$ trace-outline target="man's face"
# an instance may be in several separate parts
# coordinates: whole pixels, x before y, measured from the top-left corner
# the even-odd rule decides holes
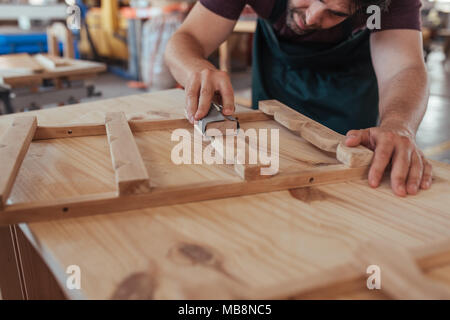
[[[327,29],[331,28],[342,22],[344,20],[351,15],[350,8],[350,0],[288,0],[288,6],[287,25],[296,33],[301,35],[309,33],[316,30]]]

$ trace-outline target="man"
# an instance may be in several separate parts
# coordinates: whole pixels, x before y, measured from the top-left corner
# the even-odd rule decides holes
[[[415,143],[415,134],[425,112],[428,99],[428,82],[423,56],[420,28],[420,0],[199,0],[181,27],[170,40],[166,52],[166,60],[177,81],[186,88],[186,112],[191,123],[207,115],[214,93],[220,93],[224,108],[224,114],[231,115],[234,111],[234,100],[233,91],[228,74],[217,70],[206,58],[230,35],[245,4],[250,4],[260,17],[255,35],[252,83],[253,107],[257,107],[257,101],[265,99],[277,99],[304,114],[341,133],[347,133],[346,145],[353,147],[362,144],[376,152],[368,176],[370,186],[375,187],[379,185],[385,170],[391,163],[391,187],[398,196],[414,195],[421,189],[430,188],[432,180],[432,168]],[[377,30],[367,30],[367,8],[373,4],[381,8],[381,28]]]

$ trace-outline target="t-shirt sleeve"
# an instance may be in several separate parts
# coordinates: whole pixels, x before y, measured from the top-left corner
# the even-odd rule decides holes
[[[421,30],[421,17],[420,13],[421,9],[421,0],[391,0],[390,4],[387,11],[382,11],[381,16],[381,30],[396,29],[408,29]]]
[[[246,0],[200,0],[200,3],[205,7],[211,11],[225,18],[232,20],[237,20],[244,8],[248,1]]]

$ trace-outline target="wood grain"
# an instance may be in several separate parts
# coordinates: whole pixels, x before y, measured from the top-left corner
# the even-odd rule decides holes
[[[7,63],[4,63],[6,69],[0,68],[0,83],[4,83],[14,87],[24,87],[32,85],[40,85],[44,79],[56,79],[64,77],[76,77],[85,79],[91,77],[95,74],[106,71],[106,65],[102,63],[82,60],[70,59],[66,58],[67,65],[62,66],[58,66],[53,69],[46,69],[36,61],[33,57],[28,57],[33,62],[27,63],[26,68],[10,68]],[[38,67],[31,67],[35,65],[39,67],[39,72],[34,71]],[[17,70],[21,72],[11,72],[11,70]],[[0,66],[3,64],[0,60]]]
[[[38,126],[33,140],[39,140],[65,138],[90,136],[101,135],[105,135],[106,131],[104,123],[82,123],[78,124],[54,125]],[[133,132],[142,132],[159,130],[184,128],[188,129],[193,126],[184,118],[167,120],[145,119],[146,115],[132,115],[128,121],[129,126]],[[272,119],[261,112],[243,112],[236,114],[236,116],[240,122],[251,122],[268,120]]]
[[[210,297],[226,297],[233,293],[251,289],[260,293],[267,288],[279,287],[281,297],[290,292],[281,285],[315,277],[335,279],[337,274],[327,272],[352,262],[355,251],[362,242],[383,240],[411,251],[418,249],[431,252],[436,243],[450,238],[450,199],[447,195],[450,185],[450,165],[433,162],[434,181],[430,190],[420,190],[418,195],[399,199],[391,191],[389,177],[385,177],[379,188],[371,189],[365,180],[359,180],[274,192],[142,209],[106,215],[21,224],[20,229],[29,229],[30,238],[63,289],[65,285],[67,265],[78,264],[82,271],[82,289],[79,293],[65,289],[65,294],[74,299],[107,299],[139,293],[148,294],[154,299],[194,298],[212,292]],[[107,140],[102,136],[33,141],[10,196],[13,206],[31,202],[46,202],[50,204],[60,200],[96,193],[114,193],[114,178]],[[48,126],[86,123],[101,123],[107,111],[125,111],[127,115],[140,114],[152,119],[172,119],[184,117],[185,98],[182,90],[170,90],[29,113],[37,116],[40,125]],[[241,182],[231,166],[177,166],[170,163],[170,131],[135,132],[135,140],[154,183],[159,187],[174,187],[182,181],[186,185],[206,181]],[[335,157],[322,151],[273,121],[267,123],[266,128],[280,128],[280,174],[339,164]],[[382,292],[366,289],[367,276],[347,286],[340,285],[299,297],[343,299],[388,299]],[[436,263],[418,262],[427,277],[450,285],[450,264],[440,255],[433,255]],[[5,132],[13,116],[1,116],[0,121],[0,134]],[[259,123],[244,123],[244,128],[257,127]],[[141,282],[153,284],[142,287]]]
[[[412,257],[405,249],[396,247],[382,241],[376,244],[370,243],[362,245],[357,252],[357,258],[360,262],[362,267],[372,265],[377,265],[380,269],[382,273],[382,280],[381,284],[386,294],[395,299],[421,300],[428,299],[433,300],[450,299],[450,289],[438,283],[436,283],[426,278]]]
[[[0,270],[3,270],[0,274],[0,279],[1,299],[6,300],[21,300],[25,298],[25,293],[23,289],[19,262],[16,253],[16,245],[13,236],[13,230],[14,226],[4,226],[0,228]]]
[[[123,183],[118,185],[125,190],[119,195],[125,195],[118,198],[116,193],[108,193],[89,195],[55,200],[13,204],[6,207],[0,214],[0,225],[6,225],[27,222],[45,221],[55,219],[63,219],[131,210],[216,199],[276,191],[306,186],[347,181],[354,179],[362,179],[367,173],[366,168],[358,168],[343,170],[341,166],[322,167],[320,171],[314,170],[306,171],[296,174],[280,174],[263,180],[264,184],[258,179],[249,179],[245,182],[234,182],[221,181],[152,189],[152,193],[148,191],[146,179],[136,178],[128,172],[119,175],[115,180]],[[145,189],[140,192],[135,192],[136,187],[138,190]]]
[[[21,53],[19,54],[14,54],[4,55],[0,56],[0,70],[9,70],[13,69],[26,70],[32,73],[36,73],[44,71],[44,67],[42,66],[36,61],[27,53]]]
[[[371,163],[373,156],[373,152],[362,146],[351,148],[344,146],[345,136],[342,135],[315,121],[299,113],[285,105],[275,100],[259,101],[259,109],[269,115],[273,115],[275,120],[290,130],[297,132],[306,140],[322,150],[336,153],[336,158],[343,163],[350,167],[366,166]]]
[[[438,242],[434,244],[417,248],[409,253],[406,249],[387,243],[382,240],[374,241],[364,242],[357,247],[348,263],[344,265],[339,265],[332,269],[326,270],[314,276],[310,276],[276,286],[264,288],[258,292],[250,290],[245,293],[234,293],[227,298],[233,298],[237,297],[259,299],[324,299],[336,299],[357,292],[365,291],[365,298],[400,299],[450,299],[450,288],[427,278],[422,271],[441,267],[440,261],[436,260],[433,256],[447,257],[445,263],[450,263],[449,255],[450,251],[449,240],[442,243]],[[366,273],[367,267],[373,265],[380,267],[381,290],[368,290],[366,282],[369,275]],[[422,267],[425,262],[428,268]]]
[[[48,55],[42,54],[38,54],[32,57],[40,64],[47,69],[55,69],[55,68],[69,65],[69,62],[66,60],[57,56]]]
[[[365,178],[367,168],[348,168],[309,144],[305,140],[286,129],[273,120],[265,121],[246,121],[241,124],[242,129],[247,132],[251,129],[260,134],[268,135],[273,131],[277,131],[277,141],[268,140],[266,146],[258,145],[258,151],[265,150],[265,154],[272,153],[272,146],[276,146],[273,152],[278,158],[275,175],[261,175],[261,170],[271,165],[257,163],[256,165],[235,162],[234,170],[225,164],[195,165],[196,157],[201,159],[208,146],[201,142],[191,141],[194,146],[194,154],[190,164],[178,165],[173,162],[172,155],[176,142],[172,141],[173,130],[157,130],[138,132],[135,137],[144,158],[146,172],[152,172],[152,192],[136,197],[117,198],[108,191],[90,195],[61,197],[47,201],[34,201],[27,203],[15,203],[7,208],[0,216],[0,223],[10,223],[39,221],[96,214],[204,200],[281,190],[313,185]],[[153,128],[151,121],[141,120],[132,120],[131,123],[142,123],[144,128]],[[109,134],[109,136],[120,136],[125,141],[133,141],[131,132],[127,134]],[[140,176],[129,178],[127,173],[123,179],[126,183],[130,181],[141,181]],[[119,128],[128,128],[125,116],[122,114]],[[256,111],[254,119],[249,115],[246,120],[258,120],[261,114]],[[193,129],[190,125],[190,135],[195,137]],[[164,127],[173,120],[165,120]],[[247,145],[245,149],[247,159],[249,159]],[[83,139],[79,137],[58,141],[69,140]],[[125,147],[116,147],[119,151]],[[120,181],[118,177],[116,171],[116,181]],[[125,155],[133,154],[130,150]],[[174,119],[175,124],[181,120]],[[97,126],[93,130],[101,130]],[[127,146],[129,142],[121,142]],[[252,180],[264,179],[260,182]],[[234,149],[234,155],[239,154]],[[236,171],[243,180],[239,179]]]
[[[117,191],[120,196],[131,194],[143,193],[150,191],[150,182],[148,174],[128,123],[125,114],[121,112],[111,112],[106,114],[105,121],[105,125],[109,143],[112,161],[116,179]]]
[[[256,180],[269,178],[279,172],[276,172],[270,174],[264,174],[264,170],[261,169],[268,167],[268,165],[261,164],[258,146],[258,141],[253,141],[249,143],[241,130],[237,136],[219,137],[212,137],[212,144],[215,150],[223,160],[223,163],[233,164],[235,172],[244,180]],[[227,155],[227,147],[228,141],[229,139],[234,147],[234,151],[232,155]],[[279,152],[275,156],[278,161],[279,158]],[[265,150],[265,151],[267,155],[267,150]]]
[[[32,116],[16,117],[6,133],[0,140],[0,209],[5,205],[10,193],[18,172],[34,135],[37,125],[36,117]]]

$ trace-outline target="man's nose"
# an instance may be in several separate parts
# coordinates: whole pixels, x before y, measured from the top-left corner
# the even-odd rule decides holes
[[[320,26],[324,13],[326,9],[326,5],[323,3],[319,1],[313,1],[306,12],[305,21],[308,27],[309,26]]]

